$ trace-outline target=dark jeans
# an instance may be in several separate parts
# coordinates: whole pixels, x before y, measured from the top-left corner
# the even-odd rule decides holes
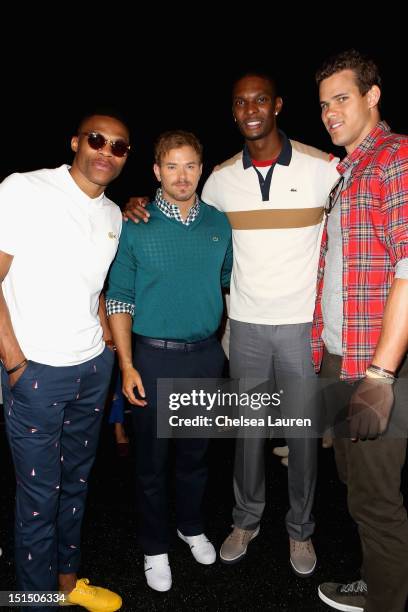
[[[222,376],[225,358],[223,351],[218,341],[215,339],[200,350],[192,352],[185,352],[156,348],[135,342],[133,361],[142,378],[148,404],[144,407],[133,406],[132,415],[135,439],[136,483],[139,520],[139,541],[144,554],[154,555],[167,553],[170,539],[168,521],[167,476],[170,440],[157,437],[157,378],[217,378]],[[201,509],[207,478],[206,452],[208,447],[208,439],[175,439],[176,462],[175,471],[177,528],[186,536],[198,535],[203,532]]]
[[[362,576],[369,586],[365,612],[405,612],[405,605],[408,595],[408,519],[401,492],[401,471],[405,463],[407,443],[405,438],[381,438],[353,443],[348,438],[335,438],[334,443],[336,462],[340,479],[347,485],[348,507],[351,515],[358,526],[362,547]],[[339,378],[341,358],[325,351],[320,376],[326,378]],[[408,362],[407,359],[399,374],[400,378],[408,378]]]

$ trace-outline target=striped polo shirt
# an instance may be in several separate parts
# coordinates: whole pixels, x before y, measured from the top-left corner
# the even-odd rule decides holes
[[[339,176],[336,167],[338,159],[310,146],[289,140],[282,132],[283,145],[280,155],[266,174],[259,171],[253,163],[246,148],[238,154],[220,165],[209,177],[203,189],[202,199],[227,214],[233,230],[234,263],[231,281],[231,302],[230,317],[241,322],[275,325],[310,322],[313,316],[317,269],[324,205],[330,189]]]

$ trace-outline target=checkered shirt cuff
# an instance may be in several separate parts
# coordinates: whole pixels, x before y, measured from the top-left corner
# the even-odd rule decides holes
[[[114,314],[126,313],[134,317],[134,312],[135,308],[134,304],[126,303],[109,298],[106,301],[106,307],[107,315],[110,316]]]

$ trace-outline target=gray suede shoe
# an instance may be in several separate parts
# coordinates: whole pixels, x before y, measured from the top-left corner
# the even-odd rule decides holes
[[[316,565],[316,554],[311,539],[302,542],[289,537],[290,545],[290,563],[295,574],[300,577],[310,577],[314,572]]]
[[[259,533],[260,529],[259,526],[253,530],[246,530],[234,526],[232,532],[225,540],[220,549],[220,558],[223,563],[232,564],[237,562],[244,558],[246,554],[248,545]]]

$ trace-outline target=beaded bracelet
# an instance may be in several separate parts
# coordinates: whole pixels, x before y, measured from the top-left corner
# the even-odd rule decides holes
[[[391,371],[387,369],[381,367],[374,364],[371,364],[369,367],[378,372],[382,374],[385,374],[391,376],[395,378],[395,371]]]
[[[396,378],[392,375],[387,374],[380,372],[376,369],[372,368],[372,366],[369,366],[366,371],[366,377],[368,374],[369,378],[371,373],[372,376],[370,377],[379,379],[389,384],[393,384],[395,382]]]

